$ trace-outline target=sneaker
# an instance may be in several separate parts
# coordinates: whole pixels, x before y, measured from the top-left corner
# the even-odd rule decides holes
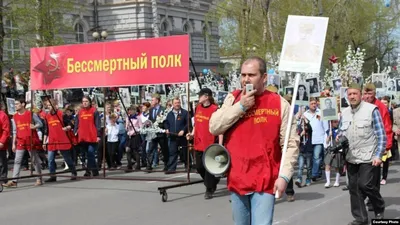
[[[287,201],[290,202],[296,201],[295,200],[295,199],[293,195],[288,195],[287,197]]]
[[[381,185],[385,185],[386,184],[386,180],[384,179],[382,179],[380,183]]]
[[[338,183],[334,183],[333,187],[334,186],[335,187],[339,187],[341,185]]]
[[[16,188],[17,186],[17,182],[11,181],[6,182],[8,183],[2,184],[3,187],[10,188]]]
[[[299,177],[295,182],[295,183],[300,189],[302,186],[302,181]]]
[[[39,186],[43,185],[43,182],[41,180],[37,180],[34,185],[35,186]]]
[[[306,179],[306,183],[305,184],[306,186],[310,186],[311,184],[311,180],[310,179]]]
[[[329,182],[328,181],[325,185],[324,184],[325,188],[330,188],[331,187]]]
[[[343,191],[347,191],[348,189],[347,185],[342,188]]]

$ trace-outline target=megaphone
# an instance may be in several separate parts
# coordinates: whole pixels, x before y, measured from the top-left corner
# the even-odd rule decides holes
[[[204,152],[202,161],[205,168],[209,173],[217,177],[221,177],[224,176],[228,169],[229,169],[231,160],[230,155],[227,149],[223,146],[219,144],[212,144],[206,148],[205,152]]]

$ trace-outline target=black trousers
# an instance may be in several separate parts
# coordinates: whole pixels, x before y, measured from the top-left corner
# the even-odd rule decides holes
[[[211,191],[214,189],[215,191],[218,183],[219,183],[220,179],[209,173],[205,168],[202,160],[204,152],[195,150],[196,157],[195,155],[196,161],[196,167],[197,171],[203,179],[204,180],[204,184],[206,188],[206,191]]]
[[[383,168],[382,175],[382,179],[386,180],[388,175],[389,163],[391,158],[387,158],[385,162],[383,162]]]
[[[122,163],[119,161],[118,154],[119,142],[107,142],[107,150],[109,158],[110,163],[110,167],[112,168],[116,168],[118,164],[119,165]]]
[[[292,177],[289,182],[285,191],[286,195],[290,196],[289,195],[293,196],[295,193],[293,186],[293,177]]]
[[[0,150],[0,179],[6,179],[7,177],[8,170],[8,166],[7,151],[5,150]],[[3,183],[6,183],[6,181],[3,181]]]
[[[370,163],[356,164],[347,163],[347,168],[349,183],[349,191],[350,195],[351,211],[353,216],[357,221],[362,222],[368,222],[368,215],[364,201],[367,196],[370,200],[375,212],[375,214],[384,212],[385,207],[385,203],[379,191],[379,185],[377,185],[380,180],[380,166],[376,167]]]

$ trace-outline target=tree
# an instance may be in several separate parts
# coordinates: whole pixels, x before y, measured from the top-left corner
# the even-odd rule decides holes
[[[324,52],[324,67],[328,67],[328,58],[335,53],[340,59],[345,56],[349,44],[355,49],[366,49],[365,67],[364,69],[365,73],[369,73],[375,69],[375,57],[382,61],[385,57],[392,53],[396,44],[392,33],[398,23],[400,13],[396,7],[385,7],[381,1],[361,0],[356,1],[342,0],[257,0],[241,2],[243,0],[223,0],[217,4],[209,14],[214,18],[223,23],[228,18],[230,23],[237,26],[233,29],[226,29],[221,34],[221,55],[227,53],[241,53],[242,57],[246,56],[246,50],[248,47],[257,46],[257,51],[254,53],[270,60],[278,58],[282,47],[288,15],[322,16],[329,17],[329,23]],[[229,45],[229,51],[226,51],[226,43],[236,43],[240,43],[237,45]],[[235,36],[235,31],[239,34]]]
[[[20,44],[19,48],[25,47],[24,51],[27,51],[31,47],[37,47],[61,45],[65,43],[63,36],[65,34],[73,32],[72,21],[64,15],[79,14],[80,6],[76,4],[77,2],[73,0],[13,0],[2,8],[8,12],[2,15],[4,16],[6,21],[11,21],[15,29],[8,29],[5,35],[11,40],[19,40]],[[22,65],[29,66],[29,53],[21,55],[16,54],[9,58],[8,62],[4,62],[11,67],[19,67]]]

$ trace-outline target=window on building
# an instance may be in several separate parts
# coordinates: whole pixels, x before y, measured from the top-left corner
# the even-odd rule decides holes
[[[21,51],[20,41],[18,38],[14,38],[17,36],[16,32],[18,28],[17,24],[12,21],[13,20],[6,19],[5,26],[4,25],[5,37],[4,42],[5,44],[4,49],[6,53],[7,58],[10,59],[15,58],[19,58]]]
[[[168,36],[169,34],[168,28],[168,24],[167,21],[164,20],[161,24],[160,26],[159,35],[162,36]]]
[[[189,48],[190,56],[192,56],[192,47],[191,34],[190,36],[191,30],[188,24],[188,23],[189,22],[185,23],[182,29],[182,30],[184,33],[189,35]]]
[[[209,42],[208,31],[206,26],[204,26],[203,29],[203,58],[205,60],[209,60]]]
[[[183,32],[187,34],[189,34],[189,27],[187,23],[183,26]]]
[[[84,43],[85,41],[84,36],[85,38],[84,34],[84,31],[83,26],[79,23],[78,22],[75,26],[75,41],[78,43]]]

